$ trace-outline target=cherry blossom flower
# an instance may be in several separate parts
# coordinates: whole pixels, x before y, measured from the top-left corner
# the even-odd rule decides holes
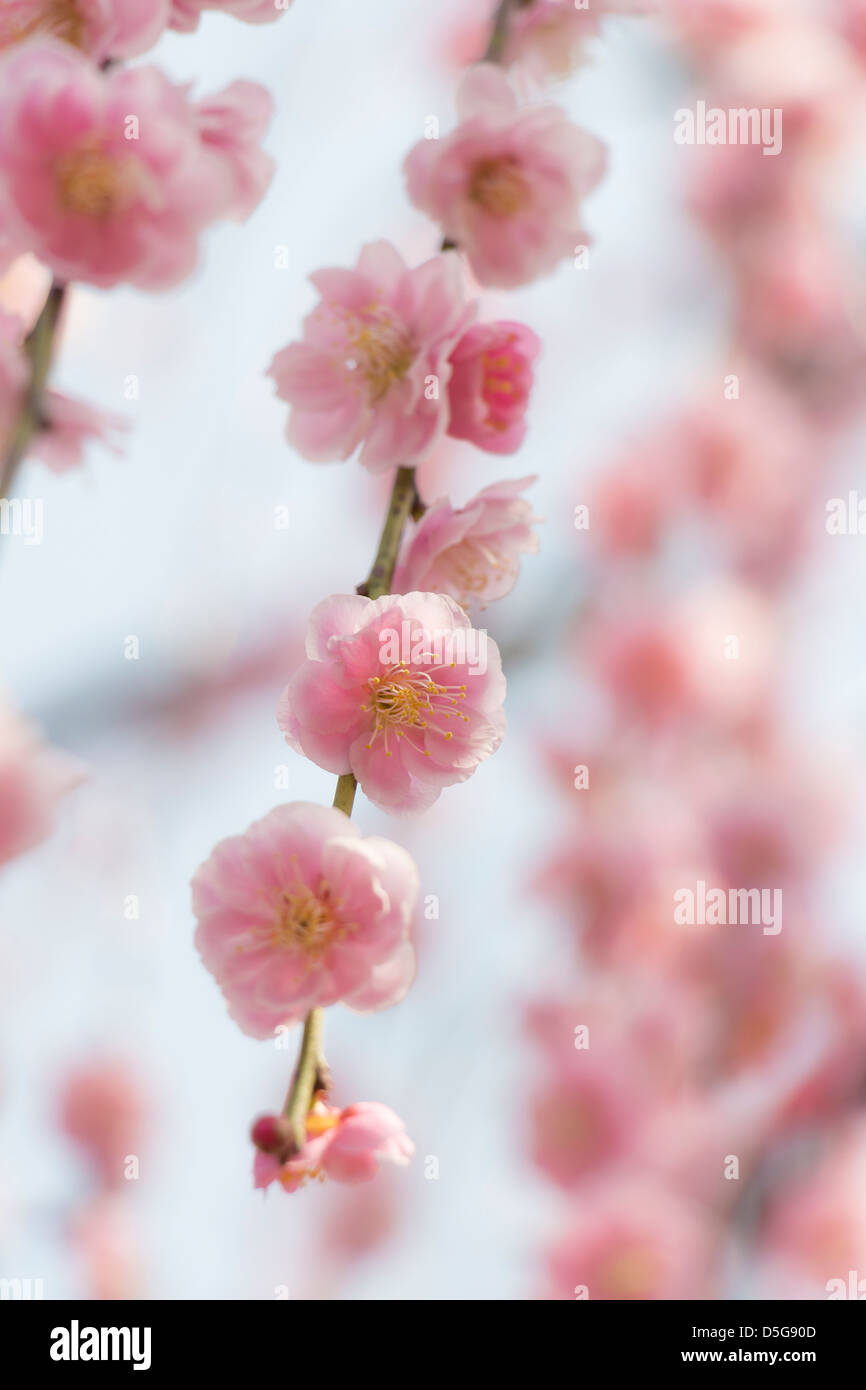
[[[60,1122],[62,1130],[85,1151],[105,1186],[117,1186],[124,1180],[124,1162],[127,1155],[140,1155],[146,1103],[135,1077],[127,1065],[113,1060],[100,1060],[80,1066],[64,1079],[60,1099]]]
[[[127,421],[122,417],[100,411],[88,404],[50,389],[45,394],[43,405],[44,425],[30,446],[30,454],[37,458],[55,473],[62,473],[82,466],[86,446],[93,442],[99,443],[115,455],[119,455],[121,451],[114,438],[115,433],[128,429]]]
[[[463,335],[451,355],[452,374],[448,391],[450,411],[448,433],[454,437],[468,440],[489,452],[507,454],[515,452],[523,441],[526,431],[525,415],[532,385],[532,364],[541,347],[540,341],[531,330],[518,323],[498,322],[474,325]]]
[[[484,489],[463,508],[455,509],[443,498],[428,508],[406,547],[393,579],[397,591],[426,590],[449,595],[466,609],[472,601],[484,605],[508,594],[518,579],[521,555],[537,553],[539,540],[531,528],[532,506],[518,495],[536,479],[531,477],[494,484]]]
[[[774,1190],[765,1219],[764,1238],[767,1247],[813,1282],[819,1297],[831,1292],[830,1280],[847,1281],[849,1270],[859,1271],[861,1278],[866,1267],[866,1125],[859,1119],[841,1131],[815,1167]]]
[[[52,471],[60,473],[82,465],[84,446],[91,441],[98,441],[115,453],[119,452],[112,435],[128,426],[120,416],[105,414],[86,404],[49,389],[43,397],[43,423],[30,445],[29,453],[41,459]],[[15,423],[29,375],[28,367],[23,353],[24,325],[20,318],[0,311],[0,445],[8,439]]]
[[[30,250],[61,279],[78,279],[106,287],[126,281],[150,290],[174,285],[195,267],[201,231],[214,219],[245,216],[267,182],[267,167],[259,151],[249,148],[259,134],[265,97],[245,83],[197,107],[183,88],[172,84],[155,68],[118,69],[103,74],[72,48],[48,40],[11,50],[0,67],[4,98],[0,112],[0,190],[5,231],[19,250]],[[225,132],[243,97],[251,106],[249,121],[231,137]]]
[[[193,878],[193,907],[198,920],[195,942],[207,969],[214,975],[240,1028],[253,1037],[267,1038],[280,1026],[303,1018],[312,1008],[342,1001],[362,1011],[395,1004],[411,983],[415,961],[408,935],[418,892],[418,873],[408,853],[381,837],[362,838],[359,829],[341,810],[300,802],[277,807],[243,833],[220,842]]]
[[[504,57],[506,64],[519,63],[538,79],[548,76],[565,77],[575,66],[587,60],[586,44],[599,34],[603,17],[608,14],[641,14],[655,8],[654,0],[592,0],[592,4],[578,7],[573,0],[533,0],[532,4],[514,7],[510,15]]]
[[[81,50],[97,63],[136,56],[152,46],[166,26],[169,14],[169,0],[4,0],[0,15],[0,49],[31,38],[53,37]]]
[[[455,242],[466,255],[477,278],[484,285],[515,287],[544,275],[588,240],[582,228],[581,201],[597,184],[604,170],[604,148],[595,137],[575,127],[560,108],[548,104],[520,107],[505,75],[491,64],[481,64],[465,75],[458,92],[458,125],[451,135],[439,140],[421,139],[410,152],[405,163],[410,199],[439,224],[445,237]]]
[[[311,616],[307,640],[307,658],[284,691],[276,717],[291,746],[331,773],[353,773],[370,800],[387,810],[421,811],[433,804],[445,786],[465,781],[500,745],[505,730],[505,681],[496,644],[473,628],[463,610],[446,595],[416,592],[371,600],[357,595],[334,596],[317,605]]]
[[[185,32],[196,30],[203,11],[220,11],[251,24],[264,24],[279,18],[290,7],[292,0],[171,0],[171,28]]]
[[[237,220],[244,220],[254,211],[267,188],[273,172],[273,160],[260,148],[272,116],[272,99],[264,87],[249,81],[235,81],[220,93],[200,101],[197,106],[200,137],[205,146],[221,156],[232,182],[228,215]]]
[[[437,256],[415,268],[408,268],[395,248],[384,240],[364,246],[354,270],[324,269],[310,277],[322,299],[305,321],[303,340],[291,343],[276,355],[268,372],[276,381],[278,397],[292,405],[286,430],[289,443],[308,459],[315,461],[346,460],[361,444],[360,462],[372,471],[420,462],[448,427],[449,354],[473,312],[465,307],[459,260],[451,254]]]
[[[341,1183],[359,1183],[374,1179],[382,1161],[405,1167],[414,1152],[414,1145],[405,1130],[404,1124],[392,1110],[378,1102],[358,1102],[341,1110],[320,1100],[312,1106],[306,1121],[306,1142],[299,1152],[281,1164],[276,1156],[259,1148],[254,1159],[254,1186],[265,1189],[271,1182],[278,1181],[287,1192],[294,1192],[309,1179],[330,1177]],[[275,1117],[262,1117],[268,1124],[257,1123],[253,1131],[254,1142],[263,1130],[271,1131]]]
[[[5,702],[0,702],[0,865],[41,842],[51,833],[56,805],[64,795],[82,780],[83,768],[74,760],[44,745],[34,727],[22,720]]]
[[[583,1054],[585,1066],[558,1067],[556,1076],[539,1087],[533,1097],[531,1109],[533,1130],[532,1149],[533,1161],[551,1180],[564,1187],[569,1187],[614,1163],[625,1153],[642,1117],[644,1108],[635,1089],[627,1084],[621,1070],[600,1068],[589,1054]]]
[[[585,1189],[580,1201],[572,1210],[570,1224],[549,1255],[550,1297],[563,1300],[586,1297],[594,1301],[667,1301],[710,1297],[711,1293],[710,1270],[715,1248],[716,1226],[699,1206],[677,1196],[660,1182],[626,1173]]]

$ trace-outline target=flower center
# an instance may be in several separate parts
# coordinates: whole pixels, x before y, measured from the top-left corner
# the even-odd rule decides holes
[[[621,1298],[644,1299],[652,1288],[658,1273],[658,1259],[652,1249],[636,1246],[617,1253],[607,1261],[604,1270],[604,1286]]]
[[[319,955],[325,949],[338,927],[329,895],[327,885],[323,883],[318,894],[299,882],[291,891],[284,889],[278,904],[278,914],[273,933],[273,944],[300,949],[310,955]]]
[[[84,145],[63,156],[57,163],[56,172],[60,202],[67,211],[97,220],[104,220],[116,214],[128,203],[131,191],[130,167],[90,145]]]
[[[75,47],[82,47],[85,39],[85,23],[76,0],[33,0],[23,0],[23,3],[13,4],[1,32],[8,42],[18,42],[38,33],[51,35]]]
[[[365,686],[370,702],[362,705],[362,710],[372,712],[374,719],[371,741],[366,745],[369,750],[379,735],[383,736],[386,756],[393,756],[388,744],[389,733],[394,733],[397,739],[405,737],[413,748],[429,757],[429,751],[412,742],[411,731],[433,728],[449,741],[453,736],[452,731],[439,728],[436,720],[450,720],[457,713],[455,708],[466,695],[466,687],[440,684],[427,672],[412,671],[409,666],[401,663],[387,669],[384,676],[372,676]],[[468,722],[468,716],[457,714],[464,722]]]
[[[465,608],[473,597],[483,594],[490,581],[491,573],[498,577],[501,572],[513,573],[517,566],[481,543],[467,540],[444,551],[439,557],[438,564],[453,586],[461,605]]]
[[[340,1124],[341,1112],[336,1109],[331,1112],[316,1104],[309,1113],[306,1122],[306,1134],[308,1138],[317,1137]]]
[[[476,164],[472,172],[469,185],[469,198],[493,217],[509,217],[525,207],[529,197],[529,189],[521,170],[516,161],[508,157],[483,159]]]
[[[415,351],[409,335],[400,325],[396,325],[388,309],[374,307],[349,325],[346,365],[353,372],[357,372],[365,381],[369,402],[373,404],[382,399],[393,385],[405,378],[414,361]]]

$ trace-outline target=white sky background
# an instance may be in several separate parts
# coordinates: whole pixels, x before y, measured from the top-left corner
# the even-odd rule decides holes
[[[52,740],[86,760],[92,771],[50,843],[4,870],[0,888],[0,1068],[5,1102],[0,1121],[0,1273],[45,1278],[48,1297],[81,1294],[80,1276],[60,1235],[60,1217],[87,1189],[76,1154],[51,1130],[50,1091],[63,1068],[100,1046],[131,1055],[155,1092],[155,1123],[140,1182],[126,1193],[141,1242],[146,1294],[164,1298],[270,1298],[279,1283],[299,1297],[310,1291],[307,1255],[330,1194],[262,1195],[250,1190],[249,1120],[281,1102],[294,1056],[242,1036],[193,951],[188,879],[219,837],[240,831],[287,794],[273,790],[274,764],[291,763],[290,798],[330,800],[334,779],[286,751],[272,716],[284,673],[191,726],[128,716],[132,703],[213,671],[281,626],[291,648],[314,601],[357,584],[372,561],[383,507],[382,484],[351,465],[320,467],[294,457],[282,440],[285,412],[263,374],[274,351],[294,337],[315,297],[305,275],[323,265],[352,265],[361,243],[384,235],[415,260],[436,250],[436,229],[406,203],[400,164],[431,113],[451,128],[454,82],[433,52],[462,8],[408,0],[297,0],[291,13],[265,29],[209,15],[196,36],[169,36],[153,56],[173,76],[209,93],[239,76],[258,78],[275,96],[278,112],[268,143],[279,166],[270,194],[247,226],[212,231],[197,275],[167,296],[76,289],[56,379],[64,389],[131,418],[133,429],[123,460],[94,451],[84,473],[57,479],[33,464],[21,475],[20,492],[45,499],[46,537],[39,548],[4,537],[0,559],[0,646],[4,679],[17,704],[47,725]],[[520,1107],[528,1070],[518,1005],[572,966],[569,943],[524,888],[537,852],[560,814],[536,749],[537,736],[575,721],[572,676],[550,658],[581,589],[581,555],[571,516],[588,476],[624,438],[686,395],[714,359],[726,312],[724,278],[680,212],[672,119],[687,80],[648,25],[613,20],[594,62],[556,92],[575,117],[610,146],[609,176],[586,208],[595,242],[588,271],[564,267],[534,288],[485,296],[485,316],[525,319],[545,341],[527,445],[506,460],[466,448],[458,502],[498,478],[539,472],[534,507],[543,518],[541,557],[528,560],[517,592],[486,616],[493,637],[541,653],[510,671],[509,735],[500,753],[414,825],[393,825],[359,797],[361,828],[398,837],[419,858],[424,892],[440,894],[443,915],[428,931],[419,980],[403,1005],[376,1017],[329,1011],[327,1043],[339,1101],[381,1099],[405,1118],[420,1158],[390,1183],[406,1210],[394,1242],[327,1292],[350,1298],[522,1298],[534,1291],[536,1252],[563,1208],[525,1161]],[[824,541],[793,618],[797,716],[816,742],[826,735],[861,756],[865,617],[860,539]],[[842,926],[859,927],[863,885],[842,870],[831,887]],[[141,921],[124,921],[123,898],[141,897]],[[291,529],[273,530],[275,504],[291,507]],[[140,662],[122,659],[127,634],[141,638]],[[122,399],[127,375],[140,376],[140,402]],[[274,246],[289,246],[290,268],[274,269]],[[424,1179],[426,1154],[439,1157],[440,1180]]]

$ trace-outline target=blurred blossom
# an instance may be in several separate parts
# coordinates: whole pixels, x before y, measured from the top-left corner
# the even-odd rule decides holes
[[[514,91],[500,69],[482,63],[463,78],[457,94],[458,126],[449,136],[436,140],[420,140],[409,153],[405,165],[410,199],[438,223],[443,233],[463,250],[481,285],[515,287],[546,274],[588,238],[582,228],[582,199],[594,190],[604,170],[604,149],[599,140],[574,126],[560,108],[549,104],[520,107]]]
[[[108,1059],[84,1063],[64,1077],[59,1097],[59,1119],[64,1133],[80,1147],[92,1164],[99,1181],[107,1188],[118,1188],[124,1180],[126,1160],[140,1158],[148,1105],[134,1071],[124,1062]],[[98,1241],[97,1230],[102,1227],[97,1218],[97,1227],[90,1232]]]
[[[719,1232],[712,1217],[705,1210],[647,1177],[640,1177],[627,1170],[588,1189],[584,1197],[572,1207],[569,1223],[548,1252],[548,1297],[561,1300],[671,1300],[711,1298],[716,1294],[712,1268]]]
[[[23,719],[7,704],[0,702],[0,865],[41,842],[52,832],[58,802],[84,777],[84,768],[72,759],[44,744],[37,730]]]

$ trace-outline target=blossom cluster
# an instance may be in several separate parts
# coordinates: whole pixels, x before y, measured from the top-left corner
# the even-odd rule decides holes
[[[214,222],[247,219],[267,192],[274,163],[261,146],[273,112],[270,95],[257,83],[236,80],[220,93],[195,99],[186,85],[173,82],[153,65],[124,68],[123,61],[149,50],[167,27],[194,30],[204,9],[218,9],[255,24],[275,19],[288,7],[287,0],[231,0],[223,5],[167,0],[5,0],[0,19],[0,274],[25,254],[35,258],[57,288],[78,281],[106,289],[127,283],[146,290],[162,290],[180,283],[196,266],[203,234]],[[58,472],[81,464],[85,446],[94,439],[112,445],[118,420],[41,389],[39,401],[27,402],[32,367],[22,348],[31,324],[11,324],[0,323],[0,454],[13,457],[14,422],[22,411],[32,410],[37,417],[22,449]]]
[[[746,144],[697,149],[689,168],[688,204],[718,255],[729,286],[733,331],[721,371],[700,374],[684,405],[622,445],[574,511],[587,594],[577,632],[585,693],[574,729],[564,728],[544,746],[548,765],[570,806],[567,829],[536,878],[535,889],[553,908],[577,950],[579,981],[529,1006],[526,1020],[541,1079],[534,1099],[531,1150],[537,1168],[565,1195],[565,1212],[545,1254],[544,1295],[555,1299],[835,1298],[866,1257],[861,1178],[866,1150],[861,1078],[866,1012],[862,985],[820,905],[822,865],[845,841],[844,776],[794,724],[780,678],[785,659],[784,606],[813,544],[832,452],[853,414],[866,363],[848,312],[856,252],[843,242],[826,176],[841,154],[863,90],[854,36],[792,6],[754,0],[699,4],[670,3],[667,19],[701,91],[722,107],[784,109],[784,145],[774,162]]]

